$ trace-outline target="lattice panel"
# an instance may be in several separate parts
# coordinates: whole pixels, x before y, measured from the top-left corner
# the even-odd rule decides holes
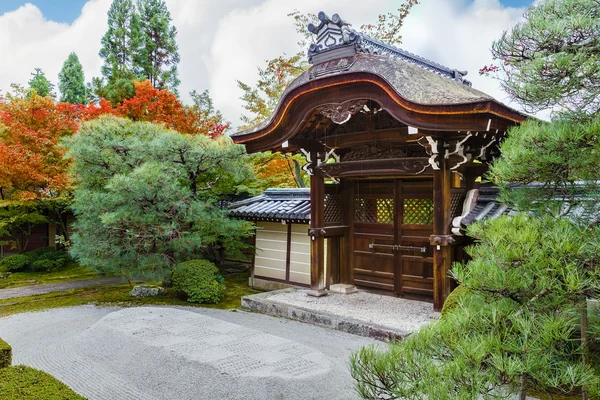
[[[394,224],[394,203],[393,199],[383,198],[355,198],[355,222],[385,224]]]
[[[326,223],[341,223],[340,195],[326,194],[325,199],[324,219]]]
[[[461,192],[454,192],[451,196],[451,214],[452,218],[456,217],[457,216],[462,212],[462,208],[464,199],[463,193]]]
[[[433,204],[433,200],[429,199],[404,199],[404,216],[403,223],[409,225],[429,225],[433,224],[434,215],[433,212],[434,207]]]

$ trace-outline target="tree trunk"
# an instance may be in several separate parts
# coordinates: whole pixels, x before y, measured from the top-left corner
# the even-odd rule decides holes
[[[520,379],[520,384],[519,389],[518,400],[526,400],[527,395],[526,394],[526,374],[524,373],[522,373]]]
[[[580,332],[581,336],[582,356],[582,362],[584,366],[588,366],[588,356],[589,352],[588,341],[588,331],[589,323],[588,325],[587,303],[587,299],[585,295],[580,295]],[[588,399],[585,387],[582,387],[582,400],[586,400]]]

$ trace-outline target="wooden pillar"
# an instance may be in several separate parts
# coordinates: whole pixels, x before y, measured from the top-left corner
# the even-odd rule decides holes
[[[341,239],[340,237],[340,271],[339,282],[343,284],[353,284],[352,270],[353,250],[353,237],[352,233],[353,217],[353,207],[352,207],[354,199],[351,181],[342,181],[342,189],[340,195],[340,205],[341,225],[349,226]]]
[[[326,286],[325,277],[325,237],[322,231],[324,227],[324,205],[325,191],[324,176],[321,170],[315,166],[311,178],[310,196],[311,204],[311,222],[309,231],[309,235],[311,239],[311,290],[309,294],[315,296],[321,296],[326,294],[325,290]]]
[[[434,247],[433,256],[434,254],[433,276],[434,280],[433,284],[434,310],[440,311],[446,298],[451,290],[451,280],[448,274],[451,267],[452,259],[452,248],[451,246],[454,241],[451,234],[451,195],[452,173],[448,168],[442,154],[438,157],[440,169],[433,172],[434,208],[434,219],[433,234],[430,238],[430,244]],[[442,143],[440,143],[438,148],[443,149]]]

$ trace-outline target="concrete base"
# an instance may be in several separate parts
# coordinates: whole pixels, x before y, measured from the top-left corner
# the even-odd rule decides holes
[[[271,296],[278,293],[284,293],[299,290],[294,288],[273,292],[269,292],[242,297],[242,308],[248,310],[292,319],[312,324],[361,336],[368,337],[387,342],[402,339],[412,332],[409,331],[403,331],[342,316],[326,312],[312,310],[308,308],[295,306],[271,300]]]
[[[280,290],[290,288],[294,286],[279,282],[272,281],[256,278],[249,277],[249,286],[260,290],[271,291]]]
[[[327,295],[329,291],[325,290],[309,290],[305,292],[308,296],[315,297],[322,297]]]
[[[333,284],[335,285],[331,285],[329,290],[334,293],[344,294],[348,294],[357,293],[358,291],[355,285],[349,284]]]

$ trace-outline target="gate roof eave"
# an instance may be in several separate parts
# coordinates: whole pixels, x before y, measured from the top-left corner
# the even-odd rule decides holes
[[[249,152],[280,149],[283,142],[293,137],[307,122],[308,115],[318,107],[352,100],[363,99],[375,101],[401,123],[423,130],[436,131],[471,131],[504,130],[525,120],[527,116],[505,105],[486,94],[454,80],[448,79],[421,67],[402,60],[379,55],[358,53],[352,56],[328,61],[312,67],[297,78],[285,91],[271,116],[255,127],[231,135],[234,143],[245,144]]]

